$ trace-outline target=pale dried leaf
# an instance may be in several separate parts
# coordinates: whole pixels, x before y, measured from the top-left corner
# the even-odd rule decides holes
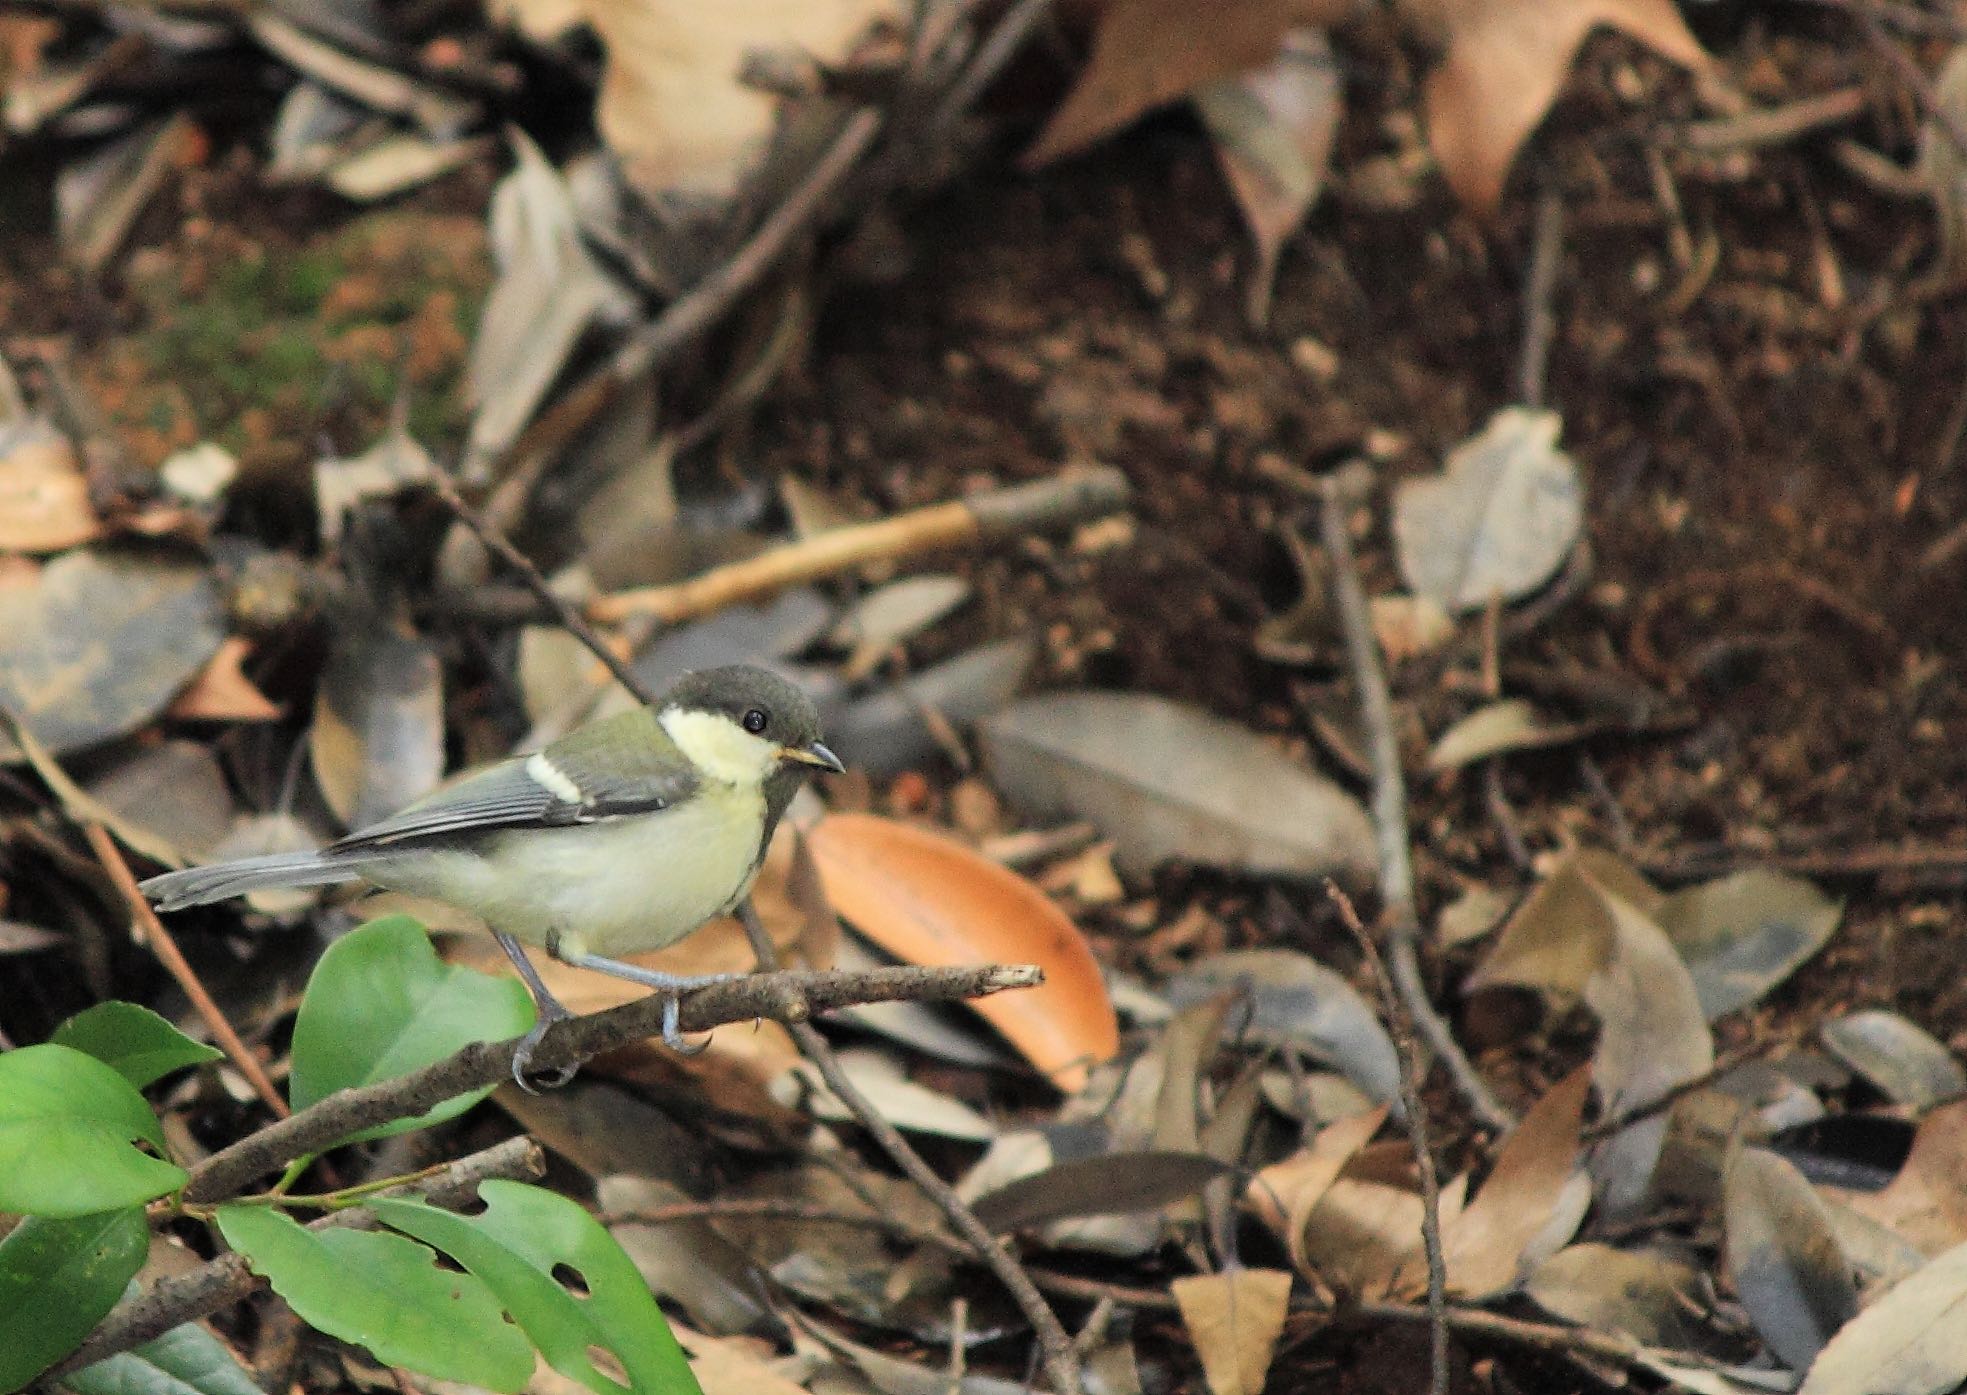
[[[1622,1250],[1598,1242],[1567,1246],[1537,1267],[1526,1281],[1525,1292],[1539,1306],[1558,1317],[1592,1330],[1622,1333],[1648,1345],[1684,1350],[1695,1346],[1699,1335],[1694,1315],[1704,1310],[1705,1274],[1683,1258],[1656,1250]]]
[[[1797,1395],[1940,1395],[1967,1380],[1967,1244],[1945,1252],[1888,1291],[1831,1338],[1810,1369]]]
[[[1556,445],[1563,421],[1555,412],[1511,406],[1497,413],[1481,432],[1451,450],[1441,475],[1403,481],[1395,490],[1393,528],[1400,571],[1409,588],[1453,611],[1477,610],[1495,600],[1512,601],[1535,591],[1557,571],[1575,543],[1583,523],[1583,487],[1574,461]]]
[[[1306,1229],[1312,1213],[1353,1157],[1365,1146],[1389,1116],[1385,1106],[1324,1127],[1309,1146],[1287,1158],[1260,1170],[1249,1188],[1249,1200],[1260,1220],[1284,1239],[1299,1270],[1310,1273],[1311,1265],[1306,1243]]]
[[[310,745],[310,764],[325,800],[347,827],[358,828],[395,812],[434,788],[442,775],[444,756],[444,708],[441,664],[435,651],[406,625],[376,618],[370,623],[346,622],[337,629],[317,691]]]
[[[1844,906],[1801,879],[1765,869],[1750,869],[1674,893],[1657,910],[1656,919],[1687,963],[1706,1015],[1711,1020],[1757,1001],[1823,947],[1837,927]]]
[[[1921,1120],[1905,1162],[1887,1187],[1877,1192],[1853,1191],[1843,1197],[1852,1210],[1888,1228],[1931,1256],[1967,1241],[1967,1100],[1939,1106]]]
[[[1280,1270],[1234,1269],[1215,1274],[1187,1276],[1174,1281],[1170,1288],[1202,1363],[1211,1395],[1261,1395],[1287,1312],[1292,1276]]]
[[[1574,1002],[1613,950],[1614,921],[1604,899],[1607,890],[1640,907],[1658,903],[1659,897],[1637,874],[1610,854],[1585,848],[1565,860],[1525,898],[1465,984],[1466,993],[1506,984],[1535,988]]]
[[[1559,725],[1546,722],[1531,703],[1517,698],[1487,704],[1453,724],[1437,741],[1428,756],[1428,767],[1433,770],[1451,770],[1514,751],[1545,749],[1577,740],[1587,729],[1571,724]]]
[[[1564,82],[1579,45],[1597,25],[1615,26],[1667,58],[1693,70],[1704,70],[1711,61],[1670,0],[1401,0],[1399,7],[1409,22],[1444,40],[1446,52],[1425,83],[1425,107],[1429,138],[1445,177],[1466,206],[1483,213],[1495,209],[1517,150],[1546,114]]]

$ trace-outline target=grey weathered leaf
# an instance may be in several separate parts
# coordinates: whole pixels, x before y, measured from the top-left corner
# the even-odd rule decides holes
[[[1195,1196],[1209,1181],[1235,1171],[1232,1166],[1204,1153],[1154,1150],[1144,1152],[1112,1154],[1063,1162],[1016,1180],[975,1200],[972,1210],[993,1231],[1015,1230],[1068,1218],[1156,1210],[1169,1203]]]
[[[1655,917],[1689,967],[1704,1012],[1710,1021],[1754,1002],[1796,970],[1825,944],[1841,919],[1842,905],[1801,879],[1765,869],[1750,869],[1676,892],[1659,907]]]
[[[1256,253],[1246,292],[1246,316],[1254,326],[1265,322],[1281,251],[1321,193],[1343,106],[1343,88],[1329,40],[1323,30],[1304,27],[1286,33],[1277,57],[1262,67],[1205,84],[1190,95],[1212,139],[1216,155],[1249,229]]]
[[[1936,1395],[1956,1389],[1967,1377],[1967,1244],[1945,1252],[1892,1288],[1843,1327],[1823,1349],[1809,1371],[1797,1395]]]
[[[337,629],[317,692],[309,756],[318,785],[332,810],[349,827],[360,827],[397,811],[435,786],[442,774],[444,751],[442,671],[436,652],[406,627],[371,617],[373,623],[347,622]]]
[[[1496,414],[1482,431],[1451,451],[1441,475],[1402,482],[1395,492],[1393,528],[1400,571],[1411,589],[1456,612],[1477,609],[1496,599],[1511,601],[1533,592],[1554,574],[1573,546],[1583,522],[1582,486],[1574,461],[1555,446],[1563,423],[1554,412],[1511,406]]]
[[[125,823],[148,830],[159,841],[166,841],[186,862],[197,863],[209,860],[215,847],[229,834],[237,808],[223,771],[210,747],[189,741],[171,740],[137,749],[88,782],[86,792]]]
[[[1000,710],[1016,695],[1037,653],[1036,641],[1027,636],[996,641],[965,652],[895,683],[877,684],[872,690],[826,715],[827,744],[848,763],[881,778],[931,761],[940,748],[923,717],[928,711],[959,727]]]
[[[0,585],[0,701],[56,756],[129,733],[157,715],[214,654],[225,634],[222,605],[204,567],[178,552],[96,547],[62,554],[21,584]],[[11,742],[0,738],[0,760],[20,759]]]
[[[840,618],[831,637],[834,644],[852,651],[844,670],[850,679],[862,677],[873,670],[891,649],[953,612],[970,597],[970,585],[955,575],[931,574],[904,578],[869,591]]]
[[[1035,811],[1063,811],[1095,822],[1116,841],[1116,858],[1126,870],[1140,872],[1172,859],[1255,874],[1305,878],[1365,876],[1374,863],[1373,835],[1365,810],[1349,794],[1242,728],[1192,707],[1148,694],[1080,692],[1028,699],[985,719],[978,728],[992,773],[1011,798]]]
[[[1894,1101],[1920,1111],[1967,1091],[1967,1071],[1944,1045],[1898,1013],[1877,1009],[1858,1012],[1823,1024],[1819,1032],[1832,1053]]]
[[[1342,975],[1297,951],[1257,949],[1225,952],[1207,957],[1184,970],[1168,986],[1169,998],[1181,1007],[1233,990],[1248,996],[1249,1020],[1233,1012],[1231,1022],[1257,1041],[1296,1043],[1339,1071],[1374,1102],[1388,1104],[1399,1114],[1400,1066],[1394,1045],[1372,1008]]]
[[[1806,1370],[1833,1334],[1856,1313],[1858,1304],[1850,1264],[1839,1244],[1826,1207],[1794,1164],[1762,1148],[1738,1147],[1724,1171],[1725,1268],[1737,1294],[1770,1350],[1792,1370]]]

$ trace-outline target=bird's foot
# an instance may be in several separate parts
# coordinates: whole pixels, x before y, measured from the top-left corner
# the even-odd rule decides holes
[[[692,1046],[683,1038],[680,1028],[680,1000],[683,995],[708,987],[742,978],[742,974],[729,973],[692,976],[679,976],[594,955],[582,954],[560,954],[563,962],[641,984],[665,995],[662,1023],[662,1041],[667,1048],[681,1055],[690,1056],[700,1054],[708,1045],[707,1040]]]
[[[540,1010],[535,1024],[521,1040],[514,1053],[512,1064],[512,1076],[517,1085],[529,1094],[539,1094],[542,1088],[557,1089],[569,1084],[578,1072],[577,1063],[559,1067],[537,1076],[537,1086],[528,1079],[532,1055],[548,1030],[557,1023],[573,1016],[554,999],[548,998],[540,1002]]]

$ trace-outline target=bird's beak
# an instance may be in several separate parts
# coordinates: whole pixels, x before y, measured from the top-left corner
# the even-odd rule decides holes
[[[803,747],[783,747],[780,753],[781,760],[812,766],[836,774],[845,774],[845,767],[838,757],[822,743],[815,741]]]

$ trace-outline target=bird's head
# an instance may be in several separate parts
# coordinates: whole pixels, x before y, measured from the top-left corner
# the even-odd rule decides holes
[[[701,670],[678,681],[665,696],[657,716],[673,740],[700,770],[717,779],[746,783],[801,777],[815,769],[843,773],[842,763],[821,741],[819,714],[810,697],[796,685],[764,669],[746,664]]]

